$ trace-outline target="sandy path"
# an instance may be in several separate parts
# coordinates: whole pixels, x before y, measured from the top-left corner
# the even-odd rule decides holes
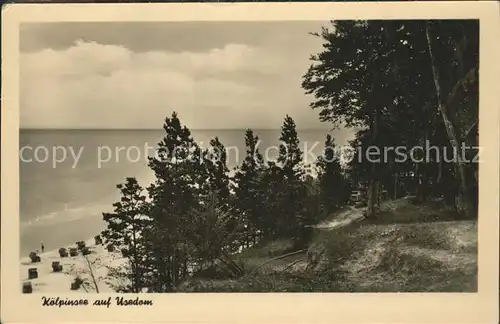
[[[364,217],[362,209],[359,209],[349,205],[349,208],[336,216],[334,220],[326,221],[312,227],[319,229],[331,230],[347,226],[348,225],[359,220],[363,219]]]

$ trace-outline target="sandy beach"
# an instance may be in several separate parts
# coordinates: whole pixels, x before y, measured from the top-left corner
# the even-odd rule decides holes
[[[126,260],[122,256],[120,251],[108,252],[104,245],[96,245],[93,238],[86,241],[86,245],[91,252],[86,258],[80,254],[74,257],[60,257],[58,250],[49,251],[39,254],[42,262],[36,263],[32,263],[29,257],[21,257],[20,275],[21,287],[24,282],[31,281],[33,289],[33,293],[83,293],[87,292],[92,293],[96,292],[89,270],[89,263],[90,263],[97,281],[99,292],[113,292],[113,283],[107,276],[108,269],[107,266],[118,267],[125,264]],[[77,290],[71,290],[71,284],[77,276],[81,277],[86,283]],[[31,268],[36,268],[38,273],[38,278],[29,280],[27,271]],[[54,272],[52,268],[52,262],[59,261],[63,268],[62,272]],[[65,246],[65,249],[76,248],[76,244]]]

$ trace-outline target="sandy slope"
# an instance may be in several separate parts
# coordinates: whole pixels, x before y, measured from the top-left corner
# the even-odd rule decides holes
[[[74,292],[81,293],[86,291],[91,292],[95,292],[95,286],[92,282],[89,270],[89,266],[87,260],[81,255],[74,257],[61,258],[57,250],[41,253],[41,263],[31,263],[29,257],[25,257],[21,258],[20,275],[21,285],[20,290],[22,287],[22,282],[31,281],[33,288],[33,293],[57,293],[62,292],[66,293]],[[107,266],[116,267],[125,264],[126,260],[122,257],[120,252],[109,253],[104,246],[94,244],[93,239],[86,241],[86,245],[90,248],[91,252],[87,257],[94,271],[94,275],[98,283],[100,292],[113,292],[111,286],[112,282],[107,282],[106,276],[108,271]],[[71,283],[77,275],[88,282],[78,290],[74,291],[70,289]],[[38,279],[28,280],[28,268],[37,268],[38,272]],[[58,260],[63,267],[63,271],[59,273],[54,273],[52,269],[52,262]],[[72,247],[76,247],[76,245],[65,247],[67,248]]]
[[[412,204],[409,196],[398,200],[383,202],[379,219],[360,221],[364,219],[362,209],[349,208],[338,213],[333,220],[325,222],[314,227],[322,230],[321,234],[311,243],[307,252],[271,262],[260,268],[260,273],[265,276],[281,274],[285,271],[296,276],[313,276],[308,281],[322,276],[337,284],[330,291],[375,291],[380,292],[417,291],[472,292],[477,291],[477,220],[450,220],[445,207],[437,203],[418,205]],[[276,279],[281,285],[296,288],[292,282],[296,277],[286,280]],[[252,289],[243,285],[240,290]],[[308,267],[316,274],[307,271]],[[261,288],[268,292],[269,287]]]
[[[359,289],[366,288],[372,291],[434,291],[457,292],[477,292],[477,222],[470,220],[468,221],[451,221],[427,223],[403,224],[398,224],[378,226],[366,226],[357,230],[356,235],[362,237],[368,247],[353,253],[351,258],[341,266],[346,272],[346,280],[350,281],[351,285]]]

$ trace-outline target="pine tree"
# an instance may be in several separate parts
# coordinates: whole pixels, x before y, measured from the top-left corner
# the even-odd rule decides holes
[[[279,152],[278,161],[283,171],[283,176],[288,180],[294,180],[299,179],[303,173],[301,167],[301,163],[303,159],[303,153],[299,147],[300,143],[296,129],[295,121],[290,116],[286,115],[284,122],[281,129]]]
[[[254,241],[266,231],[263,218],[265,216],[262,204],[262,175],[264,168],[264,162],[262,154],[258,150],[259,137],[255,135],[252,130],[248,129],[245,134],[246,155],[242,163],[237,170],[234,176],[235,188],[235,204],[236,208],[243,217],[242,221],[246,224],[247,233],[242,233],[245,238],[246,246],[252,241]]]
[[[229,170],[227,164],[227,153],[225,147],[220,141],[218,137],[216,137],[210,141],[211,148],[208,153],[207,157],[208,157],[207,165],[209,188],[212,194],[216,194],[219,205],[227,209],[228,201],[230,193],[229,188],[230,183]]]
[[[182,125],[175,111],[170,118],[166,117],[164,126],[165,134],[164,139],[158,145],[156,156],[151,158],[149,165],[155,173],[157,179],[148,190],[153,201],[151,213],[154,227],[146,233],[151,253],[148,257],[151,267],[154,271],[151,278],[151,289],[158,292],[174,290],[177,285],[187,278],[189,271],[189,264],[196,248],[192,243],[192,236],[195,229],[191,211],[200,205],[200,187],[198,183],[200,177],[200,172],[203,168],[200,164],[199,148],[194,141],[188,128]]]
[[[263,210],[261,218],[261,226],[266,238],[276,238],[285,236],[289,233],[286,228],[289,224],[289,210],[283,207],[286,206],[288,195],[287,186],[282,174],[282,170],[275,162],[269,161],[266,168],[263,170],[260,182],[261,189],[258,192],[258,198],[262,202]]]
[[[325,28],[317,35],[324,40],[324,51],[312,56],[313,62],[303,80],[303,88],[315,97],[310,107],[320,110],[320,119],[336,126],[342,124],[362,128],[357,137],[364,147],[375,146],[380,148],[421,146],[425,143],[449,147],[457,147],[467,138],[468,130],[478,121],[478,68],[479,30],[477,21],[457,20],[427,22],[423,20],[409,21],[334,21],[332,30]],[[403,192],[416,194],[422,202],[434,187],[433,195],[456,195],[457,210],[469,215],[474,214],[472,207],[474,180],[470,181],[474,168],[457,161],[454,171],[449,169],[454,166],[435,158],[418,162],[399,162],[397,153],[391,152],[384,163],[370,162],[364,158],[353,170],[360,175],[368,166],[368,174],[362,177],[369,184],[367,216],[374,216],[374,201],[380,184],[394,192],[391,196],[398,197]]]
[[[225,146],[221,143],[218,137],[216,137],[210,141],[210,148],[206,153],[205,170],[207,176],[206,197],[204,204],[204,208],[209,211],[208,214],[218,213],[217,217],[222,218],[225,227],[224,229],[226,233],[233,233],[240,225],[240,218],[233,207],[230,189],[232,184],[229,174],[229,169],[227,165],[227,154]],[[227,249],[232,250],[236,242],[230,241],[226,241]],[[230,240],[236,240],[233,234]],[[214,209],[209,207],[215,204]],[[228,238],[226,234],[220,233],[220,235],[224,235]]]
[[[120,201],[113,203],[114,213],[103,213],[103,218],[106,223],[106,229],[102,231],[102,236],[106,244],[110,244],[122,248],[129,261],[129,267],[123,272],[115,272],[115,275],[123,277],[131,282],[131,284],[121,288],[121,291],[140,292],[143,287],[142,278],[145,270],[144,265],[145,246],[143,240],[143,235],[150,223],[150,219],[147,215],[149,211],[149,207],[146,201],[146,197],[143,193],[144,189],[140,186],[135,178],[126,178],[125,183],[116,185],[122,195]]]
[[[278,161],[280,168],[281,180],[283,189],[283,199],[278,201],[282,211],[278,216],[278,231],[280,235],[292,237],[299,237],[306,222],[303,205],[303,201],[306,189],[302,180],[302,175],[305,173],[302,167],[303,153],[299,146],[300,142],[298,136],[295,123],[291,117],[287,115],[281,129],[280,143]]]
[[[318,157],[318,161],[317,163],[319,183],[322,199],[322,203],[328,213],[335,211],[343,201],[345,195],[343,192],[345,189],[345,180],[342,174],[342,169],[333,138],[329,134],[326,136],[324,152],[322,156]]]
[[[241,267],[235,264],[230,255],[236,252],[239,246],[235,243],[241,224],[234,223],[234,216],[220,202],[216,193],[212,193],[206,203],[192,211],[193,217],[195,221],[193,228],[194,233],[193,238],[193,242],[196,246],[195,261],[199,266],[197,270],[199,271],[211,266],[218,260],[224,264],[226,264],[235,275],[241,275],[242,271]]]

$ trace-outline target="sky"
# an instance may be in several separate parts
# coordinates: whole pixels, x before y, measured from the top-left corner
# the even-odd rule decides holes
[[[322,51],[322,40],[308,33],[317,31],[330,23],[317,21],[286,21],[282,22],[220,22],[56,23],[22,24],[20,31],[20,108],[21,128],[131,128],[152,129],[161,127],[165,117],[176,111],[183,123],[192,129],[278,129],[287,113],[294,119],[299,129],[329,129],[331,125],[320,122],[316,111],[308,107],[312,97],[306,96],[301,86],[302,77],[311,63],[310,55]]]

